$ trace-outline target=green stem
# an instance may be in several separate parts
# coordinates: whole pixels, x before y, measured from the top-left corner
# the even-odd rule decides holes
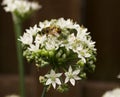
[[[41,97],[45,97],[46,91],[47,90],[47,86],[44,86],[44,87]]]
[[[15,33],[16,45],[17,56],[18,64],[19,71],[20,85],[20,97],[25,97],[25,86],[24,73],[24,66],[23,62],[22,49],[20,42],[19,43],[18,39],[21,35],[22,31],[22,22],[19,18],[18,16],[17,18],[17,16],[13,14],[14,29]]]

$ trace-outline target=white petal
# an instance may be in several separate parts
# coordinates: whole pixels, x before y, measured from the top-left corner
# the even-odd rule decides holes
[[[70,80],[68,79],[70,78],[66,77],[65,82],[66,83]]]
[[[69,70],[67,71],[72,72],[72,68],[73,67],[69,66]]]
[[[55,90],[56,86],[56,83],[54,82],[52,82],[53,87]]]
[[[45,77],[50,78],[50,74],[46,74]]]
[[[74,79],[77,80],[81,80],[81,78],[77,76],[74,76]]]
[[[69,73],[67,72],[66,71],[65,76],[68,76]]]
[[[56,83],[59,85],[61,85],[61,80],[60,82],[59,78],[56,78]]]
[[[83,57],[81,58],[84,63],[86,63],[86,59]]]
[[[51,70],[50,73],[51,75],[55,75],[55,71],[53,70]]]
[[[91,56],[88,52],[87,54],[86,52],[85,57],[90,57]]]
[[[52,83],[51,79],[48,79],[46,83],[46,85],[48,85]]]
[[[35,52],[39,50],[39,44],[36,45],[30,44],[30,48],[27,48],[31,51],[34,51]]]
[[[74,79],[70,79],[71,84],[74,86],[75,84],[75,80]]]
[[[73,75],[78,75],[80,72],[80,70],[75,70],[73,73]]]
[[[56,77],[60,77],[62,74],[63,73],[58,73],[57,72]]]

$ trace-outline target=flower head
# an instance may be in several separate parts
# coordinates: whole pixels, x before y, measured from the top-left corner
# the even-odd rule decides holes
[[[21,36],[19,40],[22,42],[24,50],[23,51],[24,55],[28,61],[30,61],[35,62],[36,66],[40,67],[49,66],[51,70],[50,73],[51,74],[45,74],[44,77],[45,78],[43,84],[46,85],[52,85],[54,89],[55,88],[57,83],[61,89],[62,88],[67,85],[69,81],[74,87],[76,79],[77,80],[81,80],[84,76],[82,75],[86,75],[86,71],[94,71],[95,66],[94,63],[96,60],[96,55],[95,42],[92,41],[91,37],[89,32],[87,32],[87,28],[85,28],[76,23],[75,23],[70,19],[65,20],[64,18],[59,18],[61,19],[53,19],[49,21],[47,20],[44,21],[39,23],[39,26],[35,25],[34,27],[30,27],[30,29],[27,29],[25,33]],[[63,75],[66,75],[65,82],[62,76]],[[59,73],[54,73],[57,72],[59,71]],[[60,72],[61,71],[63,71],[63,73]]]
[[[56,84],[61,85],[61,82],[59,78],[62,74],[63,73],[56,73],[54,72],[56,71],[52,70],[51,69],[50,74],[46,74],[45,77],[47,78],[46,85],[48,85],[52,84],[53,88],[55,89],[56,88]]]
[[[74,87],[75,83],[75,80],[81,80],[81,79],[78,75],[80,72],[80,70],[77,70],[73,71],[71,66],[70,65],[68,72],[65,73],[66,78],[65,81],[66,84],[69,80],[70,82]]]
[[[38,3],[34,2],[30,2],[25,0],[4,0],[2,3],[2,5],[6,6],[4,8],[6,12],[11,12],[17,15],[17,16],[24,17],[29,14],[36,10],[40,9],[41,7]]]

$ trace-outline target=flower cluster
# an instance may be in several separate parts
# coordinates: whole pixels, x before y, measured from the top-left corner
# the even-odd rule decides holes
[[[69,19],[65,20],[64,18],[59,18],[61,19],[53,19],[49,21],[47,20],[44,21],[39,23],[39,26],[35,25],[34,27],[30,27],[30,29],[27,29],[25,33],[24,33],[22,37],[21,35],[19,41],[23,42],[22,43],[23,49],[23,54],[26,58],[27,60],[35,63],[37,67],[40,67],[49,66],[50,68],[49,72],[43,76],[40,76],[40,82],[47,86],[51,86],[52,85],[56,90],[56,85],[59,85],[57,89],[61,91],[62,91],[66,90],[68,86],[68,82],[70,82],[74,87],[76,79],[77,80],[80,80],[85,77],[86,77],[86,72],[89,71],[93,71],[95,67],[94,63],[96,60],[95,55],[96,57],[95,41],[94,43],[91,39],[91,37],[89,34],[91,33],[87,32],[87,28],[85,28],[76,23]],[[65,73],[60,73],[63,72]]]
[[[21,97],[19,95],[13,94],[11,95],[4,96],[7,97]]]
[[[108,91],[104,94],[103,95],[102,97],[120,97],[120,88],[115,88],[115,89]]]
[[[6,6],[4,8],[6,12],[10,12],[16,14],[18,16],[23,17],[27,16],[32,13],[32,12],[41,8],[41,7],[38,3],[34,2],[30,2],[25,0],[4,0],[2,3],[2,5]]]
[[[116,78],[120,79],[120,74],[116,76],[118,77]]]

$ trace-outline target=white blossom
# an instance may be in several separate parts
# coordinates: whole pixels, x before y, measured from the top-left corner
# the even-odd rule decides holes
[[[35,43],[36,45],[40,45],[41,47],[45,45],[45,42],[47,39],[46,35],[40,36],[42,35],[37,34],[35,39]]]
[[[37,3],[37,2],[33,2],[31,3],[31,7],[33,10],[37,10],[41,8],[42,6]]]
[[[56,71],[52,70],[51,69],[50,74],[46,74],[45,77],[47,77],[46,85],[48,85],[52,84],[53,88],[55,89],[56,88],[56,84],[61,85],[61,82],[59,78],[62,74],[63,73],[56,73],[54,72]]]
[[[84,58],[87,58],[91,56],[88,51],[87,49],[82,49],[81,51],[77,51],[78,57],[78,58],[82,58],[80,59],[85,63],[86,63],[86,59]]]
[[[35,44],[34,46],[32,43],[28,49],[31,51],[35,52],[39,51],[39,44]]]
[[[39,22],[40,31],[44,28],[46,28],[50,26],[51,24],[52,23],[47,20],[43,21],[45,22]]]
[[[24,44],[28,45],[32,44],[33,40],[33,39],[32,35],[28,33],[24,33],[23,38],[21,35],[19,41],[20,41]]]
[[[120,97],[120,88],[116,88],[112,90],[110,90],[104,93],[102,97]]]
[[[66,84],[69,80],[70,82],[74,87],[75,83],[75,80],[81,80],[81,79],[78,75],[80,72],[80,70],[77,70],[73,71],[71,66],[70,65],[68,72],[65,73],[66,78],[65,81]]]
[[[86,38],[85,42],[88,47],[93,50],[97,50],[95,48],[95,42],[93,42],[89,37],[88,41]]]
[[[4,8],[6,12],[13,12],[11,13],[17,12],[22,16],[24,16],[24,14],[29,13],[33,11],[37,10],[41,8],[41,4],[40,6],[39,4],[35,2],[31,2],[24,0],[3,0],[2,5],[4,5]]]
[[[45,48],[48,50],[55,50],[53,49],[57,50],[59,46],[59,41],[55,38],[57,37],[52,37],[50,34],[49,36],[46,43],[45,44]]]
[[[4,96],[7,97],[21,97],[19,95],[13,94],[11,95]]]
[[[37,25],[33,26],[35,27],[30,27],[30,29],[26,29],[26,32],[32,35],[32,36],[37,35],[35,34],[39,31],[39,27],[38,29]]]
[[[84,70],[84,65],[85,67],[87,63],[92,69],[94,64],[96,51],[95,46],[95,41],[94,43],[91,39],[90,33],[88,31],[87,33],[87,28],[83,28],[82,26],[79,26],[79,24],[75,23],[70,19],[65,20],[64,18],[59,18],[61,19],[55,19],[49,20],[51,21],[46,20],[43,22],[39,22],[39,26],[35,25],[34,27],[30,27],[30,28],[26,30],[25,34],[21,37],[20,36],[20,40],[24,45],[25,43],[25,54],[26,52],[26,50],[31,51],[30,54],[26,54],[25,56],[28,60],[31,60],[35,62],[36,66],[40,67],[49,66],[51,67],[51,70],[49,74],[45,74],[43,84],[46,85],[52,85],[55,90],[57,84],[58,85],[63,86],[61,85],[66,84],[69,82],[74,86],[75,86],[75,81],[80,80],[81,80],[80,74],[81,75],[82,73],[86,73]],[[55,70],[63,69],[59,71],[65,71],[68,66],[68,71],[65,72],[65,82],[62,76],[62,73],[55,73],[54,69]],[[36,53],[38,57],[30,57],[35,53],[31,53],[34,52]],[[83,70],[81,73],[81,69]],[[89,69],[88,67],[85,68]],[[75,67],[74,68],[74,69],[71,68]],[[65,83],[60,83],[63,82]]]

